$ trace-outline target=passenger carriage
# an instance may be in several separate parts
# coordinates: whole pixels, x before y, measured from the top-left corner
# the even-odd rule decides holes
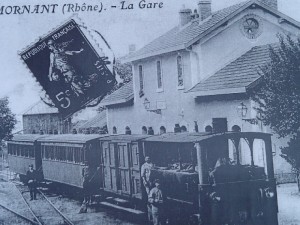
[[[25,135],[15,135],[12,140],[8,141],[8,156],[9,166],[10,170],[20,175],[21,180],[25,180],[23,179],[28,169],[29,165],[34,165],[34,167],[38,172],[40,179],[42,179],[42,164],[40,148],[39,144],[37,140],[45,137],[46,136],[35,134],[27,134]]]
[[[99,172],[99,162],[96,160],[99,159],[99,151],[98,138],[102,137],[101,135],[93,134],[88,135],[82,134],[65,134],[61,135],[53,135],[49,136],[37,141],[41,147],[43,170],[44,175],[44,179],[47,180],[69,185],[80,188],[82,188],[83,181],[82,172],[85,162],[89,165],[91,171],[93,179],[90,181],[95,183],[99,189],[100,183],[99,179],[102,177],[98,174]]]

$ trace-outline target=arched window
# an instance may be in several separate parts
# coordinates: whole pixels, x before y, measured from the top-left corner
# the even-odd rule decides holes
[[[182,126],[180,127],[181,131],[182,132],[187,132],[187,130],[186,126]]]
[[[117,134],[117,129],[114,125],[113,129],[112,133],[113,131],[113,134]]]
[[[125,129],[125,134],[130,135],[131,135],[131,130],[127,125]]]
[[[142,128],[142,134],[147,134],[147,128],[148,127],[144,126]]]
[[[148,130],[148,135],[154,135],[154,131],[152,127],[149,127]]]
[[[232,126],[232,131],[235,132],[241,132],[241,130],[240,126],[236,125]]]
[[[178,87],[182,87],[184,86],[183,73],[183,69],[182,56],[178,55],[177,58],[177,85]]]
[[[163,126],[161,126],[160,129],[160,134],[162,134],[166,133],[166,128]]]
[[[207,132],[212,133],[213,129],[212,130],[212,126],[209,125],[205,127],[205,132]]]

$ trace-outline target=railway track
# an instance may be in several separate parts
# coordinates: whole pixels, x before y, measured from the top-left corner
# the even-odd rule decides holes
[[[37,222],[32,220],[32,219],[20,214],[14,210],[7,207],[1,204],[0,205],[0,214],[2,218],[1,218],[3,221],[10,221],[7,223],[11,224],[34,225],[38,225],[38,223]],[[5,217],[9,218],[6,220]]]
[[[14,183],[16,187],[19,191],[24,201],[34,216],[34,218],[38,222],[34,224],[43,225],[74,225],[60,210],[56,208],[53,204],[45,195],[42,191],[38,190],[37,200],[31,201],[29,201],[30,197],[30,194],[27,187],[23,185]]]

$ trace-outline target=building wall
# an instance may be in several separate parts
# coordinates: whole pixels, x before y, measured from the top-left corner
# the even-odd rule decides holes
[[[64,122],[58,114],[38,114],[36,115],[23,115],[23,133],[26,134],[31,134],[34,130],[37,134],[41,129],[45,134],[50,132],[51,130],[53,133],[55,129],[56,130],[60,133],[69,133],[71,129],[71,122],[65,121]]]
[[[194,130],[194,122],[196,121],[200,131],[204,131],[205,126],[211,125],[212,118],[227,118],[229,131],[234,124],[240,126],[243,131],[268,131],[261,124],[253,125],[243,120],[237,110],[242,101],[249,109],[245,118],[255,118],[256,114],[251,101],[244,96],[235,96],[229,100],[222,99],[206,100],[195,100],[195,93],[185,93],[198,82],[210,76],[255,46],[278,42],[277,33],[291,33],[297,35],[299,34],[299,30],[286,23],[280,23],[278,18],[260,9],[249,9],[238,15],[224,26],[216,30],[198,44],[192,47],[192,51],[188,50],[184,50],[142,60],[133,62],[134,96],[134,104],[130,106],[121,105],[108,107],[108,130],[111,134],[114,126],[117,128],[118,133],[125,133],[125,127],[129,126],[132,132],[137,134],[142,133],[142,126],[153,127],[155,134],[159,134],[159,127],[164,126],[168,132],[173,132],[175,124],[185,125],[190,132]],[[256,39],[249,39],[242,34],[241,29],[241,22],[245,15],[254,14],[260,17],[262,25],[262,34]],[[184,88],[180,90],[177,86],[177,71],[176,58],[179,54],[183,57],[184,73]],[[276,173],[283,172],[290,172],[290,166],[281,158],[279,153],[274,153],[275,169]],[[160,59],[162,63],[163,83],[163,90],[157,90],[157,84],[156,61]],[[139,95],[139,85],[138,66],[143,65],[144,77],[144,94],[141,98]],[[256,160],[261,164],[264,162],[265,158],[262,152],[264,144],[258,142],[254,145],[258,149],[256,153]],[[161,105],[162,113],[158,114],[146,110],[143,103],[146,97],[150,102],[150,109],[157,109],[157,104]],[[286,144],[284,140],[274,138],[275,148],[279,152],[280,146]]]

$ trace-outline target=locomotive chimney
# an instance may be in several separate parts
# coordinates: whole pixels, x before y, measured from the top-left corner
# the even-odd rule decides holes
[[[190,22],[192,19],[192,10],[190,9],[186,9],[184,5],[183,5],[182,9],[179,12],[180,27],[181,26],[183,26]]]
[[[213,133],[223,133],[228,131],[227,124],[227,118],[213,118],[212,121],[213,129]]]
[[[200,21],[202,21],[209,17],[209,15],[210,17],[212,13],[211,4],[211,0],[200,0],[198,3],[198,11],[200,19]]]

